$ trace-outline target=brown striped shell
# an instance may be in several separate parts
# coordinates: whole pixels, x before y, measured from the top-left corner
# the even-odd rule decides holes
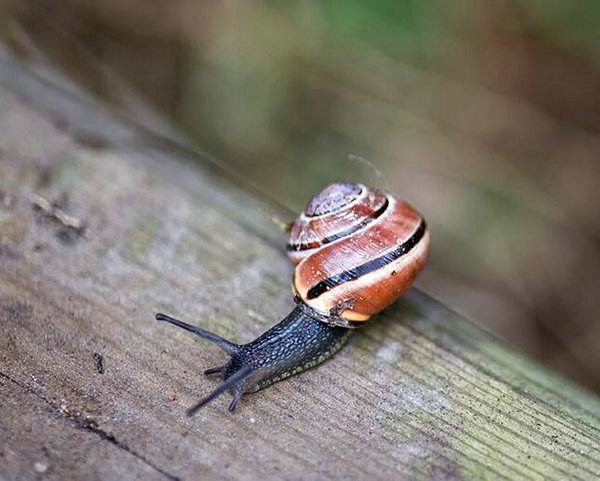
[[[287,249],[290,259],[297,264],[294,275],[293,287],[297,295],[307,304],[320,313],[325,322],[351,327],[369,319],[373,315],[387,307],[408,289],[424,266],[429,253],[430,237],[423,217],[410,204],[398,200],[388,193],[359,184],[347,183],[335,183],[329,185],[314,197],[293,224]]]

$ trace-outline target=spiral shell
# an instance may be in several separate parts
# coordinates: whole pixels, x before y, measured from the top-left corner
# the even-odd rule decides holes
[[[335,183],[329,185],[313,198],[292,226],[287,251],[291,260],[298,264],[295,270],[293,284],[296,294],[307,304],[321,314],[326,322],[352,327],[368,319],[391,304],[408,289],[424,266],[429,252],[430,238],[424,218],[410,204],[398,200],[388,193],[359,184],[349,183]]]

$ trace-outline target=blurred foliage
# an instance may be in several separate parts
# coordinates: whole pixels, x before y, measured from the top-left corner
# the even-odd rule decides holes
[[[562,47],[571,49],[576,53],[586,53],[595,63],[600,63],[600,31],[598,27],[600,23],[600,3],[594,0],[516,0],[515,2],[528,16],[532,25],[547,33],[548,40],[553,41]]]
[[[595,390],[600,390],[600,376],[594,368],[600,361],[596,342],[600,333],[600,208],[597,193],[600,171],[600,3],[596,0],[490,0],[486,2],[427,0],[360,2],[355,0],[284,2],[279,0],[248,2],[110,0],[94,3],[70,0],[63,2],[14,2],[1,18],[0,32],[6,43],[39,68],[40,63],[58,68],[134,119],[158,129],[165,126],[143,106],[147,102],[172,121],[197,144],[251,182],[298,211],[312,194],[332,180],[358,180],[388,188],[414,203],[425,213],[433,232],[433,257],[420,285],[502,337]],[[134,101],[139,94],[146,102]]]

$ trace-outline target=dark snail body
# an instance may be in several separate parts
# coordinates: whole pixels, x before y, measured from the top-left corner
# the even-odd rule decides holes
[[[425,264],[429,252],[430,238],[424,219],[414,208],[385,192],[358,184],[331,184],[313,198],[292,226],[287,249],[289,258],[296,263],[293,282],[297,307],[279,323],[248,344],[238,345],[207,331],[162,314],[156,314],[156,320],[168,322],[213,342],[232,356],[227,364],[206,370],[205,375],[220,374],[225,381],[208,396],[187,411],[191,415],[227,390],[234,396],[228,408],[232,412],[243,394],[257,391],[279,381],[322,363],[343,347],[353,328],[358,327],[396,300],[412,283]]]
[[[300,301],[295,309],[279,323],[248,344],[237,345],[196,327],[162,314],[157,314],[156,318],[178,326],[214,342],[231,355],[229,362],[223,366],[207,369],[205,375],[222,374],[225,383],[218,389],[219,393],[213,393],[188,410],[188,415],[192,415],[199,409],[227,389],[233,393],[233,399],[228,409],[232,412],[243,394],[255,392],[281,380],[304,371],[321,363],[328,359],[341,349],[351,334],[351,330],[326,324],[318,319],[318,313]],[[235,382],[228,386],[228,381],[235,378]]]
[[[335,326],[331,326],[318,320],[316,316],[311,315],[311,308],[305,305],[299,304],[286,318],[252,342],[241,346],[239,357],[242,365],[251,365],[257,375],[249,377],[246,392],[255,392],[281,380],[304,371],[321,363],[333,356],[346,342],[351,332],[350,330]],[[230,375],[226,368],[226,376]],[[232,359],[231,364],[237,360]]]

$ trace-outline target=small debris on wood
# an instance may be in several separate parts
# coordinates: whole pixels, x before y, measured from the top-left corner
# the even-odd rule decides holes
[[[82,428],[87,429],[94,431],[100,431],[98,422],[92,417],[79,410],[73,408],[69,402],[63,399],[60,404],[59,411],[63,417],[68,418],[75,422],[78,426]]]
[[[104,361],[103,355],[97,352],[94,352],[93,357],[95,364],[96,369],[99,374],[104,374],[105,370]]]
[[[39,462],[35,462],[34,465],[34,470],[38,473],[42,474],[46,472],[48,468],[48,465],[45,463]]]
[[[69,403],[67,403],[64,399],[60,406],[59,410],[63,416],[67,417],[71,416],[71,412]]]
[[[64,226],[78,231],[84,229],[83,222],[79,219],[69,215],[60,208],[43,197],[34,193],[32,201],[33,206],[43,212],[48,216],[54,218]]]
[[[86,429],[89,429],[93,431],[99,431],[100,426],[99,425],[97,421],[91,417],[87,415],[79,420],[78,419],[78,424],[82,427]],[[82,413],[78,412],[77,415],[78,417],[82,416]]]
[[[46,247],[45,244],[41,243],[42,242],[38,242],[33,245],[33,250],[34,252],[38,252],[42,251]]]
[[[38,194],[34,194],[31,200],[33,208],[42,212],[47,217],[61,224],[66,230],[59,232],[59,238],[64,241],[73,241],[71,234],[75,233],[79,236],[87,236],[87,227],[83,221],[76,217],[69,215],[60,207],[55,203],[53,203]]]

